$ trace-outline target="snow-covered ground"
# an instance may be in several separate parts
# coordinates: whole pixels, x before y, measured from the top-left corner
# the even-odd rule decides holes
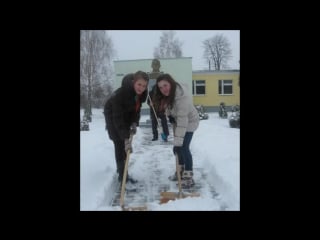
[[[214,198],[208,189],[203,189],[200,197],[179,199],[161,205],[156,201],[148,202],[148,210],[155,211],[169,210],[188,211],[218,211],[222,209],[234,211],[240,211],[240,129],[229,127],[228,119],[220,119],[217,113],[209,113],[209,119],[200,121],[199,127],[195,132],[191,144],[191,151],[193,155],[194,169],[203,169],[207,177],[206,182],[214,187],[219,196]],[[92,121],[90,124],[90,131],[81,131],[80,174],[81,176],[80,207],[82,211],[120,211],[121,207],[112,207],[110,204],[113,194],[112,189],[113,178],[116,171],[113,142],[109,138],[105,128],[105,123],[102,109],[93,109]],[[133,153],[130,155],[129,174],[139,181],[147,182],[153,179],[152,173],[149,169],[158,169],[164,176],[160,179],[165,183],[170,181],[166,178],[173,174],[175,169],[175,158],[173,154],[171,145],[147,144],[152,138],[152,129],[139,127],[137,133],[133,139]],[[149,115],[142,115],[141,121],[149,120]],[[81,118],[84,113],[81,111]],[[197,174],[196,170],[193,171]]]

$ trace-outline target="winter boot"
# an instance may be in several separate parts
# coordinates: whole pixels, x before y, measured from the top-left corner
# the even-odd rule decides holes
[[[137,184],[135,183],[139,182],[131,177],[132,176],[127,175],[125,187],[125,190],[130,191],[135,191],[137,188]],[[119,174],[119,178],[118,179],[122,187],[122,182],[123,178],[122,175]]]
[[[189,188],[195,185],[195,183],[193,179],[193,171],[184,171],[182,179],[181,186],[184,188]]]
[[[173,175],[168,177],[169,180],[174,181],[178,181],[178,178],[177,173],[176,171]],[[179,165],[179,167],[178,167],[180,170],[180,177],[182,178],[184,170],[184,165]]]
[[[134,184],[138,182],[137,180],[133,178],[128,174],[127,177],[127,181],[125,181],[133,184]]]
[[[126,183],[130,183],[134,184],[138,182],[138,181],[134,179],[128,174],[127,173]],[[122,182],[123,176],[123,174],[119,174],[118,179],[119,182]]]

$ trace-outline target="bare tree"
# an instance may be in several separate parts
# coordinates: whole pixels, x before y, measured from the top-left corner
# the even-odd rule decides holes
[[[85,108],[85,114],[92,116],[92,106],[97,107],[101,106],[102,99],[104,99],[106,93],[105,86],[111,85],[111,78],[112,74],[111,61],[114,53],[113,44],[111,38],[107,34],[107,32],[102,30],[97,31],[87,30],[81,30],[80,33],[80,101],[81,106]]]
[[[228,60],[233,56],[231,55],[232,51],[230,48],[230,44],[227,38],[222,35],[224,34],[218,34],[211,38],[207,39],[203,41],[204,47],[204,58],[208,61],[209,65],[209,70],[211,70],[211,65],[213,65],[213,69],[216,70],[220,70],[228,68],[228,64],[227,66]]]
[[[175,39],[175,32],[173,31],[163,31],[161,36],[160,37],[160,41],[159,46],[154,49],[154,58],[169,58],[182,57],[182,42],[181,42],[177,39]]]

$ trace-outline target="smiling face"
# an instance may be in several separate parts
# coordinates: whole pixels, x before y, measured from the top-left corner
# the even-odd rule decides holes
[[[134,89],[136,93],[136,94],[140,95],[146,90],[148,82],[142,78],[140,78],[134,82]]]
[[[167,81],[166,80],[162,80],[158,82],[158,85],[159,89],[164,96],[169,96],[171,88],[171,84]]]

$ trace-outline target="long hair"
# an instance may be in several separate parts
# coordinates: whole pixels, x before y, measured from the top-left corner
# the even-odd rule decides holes
[[[179,85],[172,77],[171,75],[166,73],[167,74],[162,74],[158,77],[156,81],[156,85],[154,99],[155,99],[154,101],[156,106],[160,106],[162,100],[164,100],[168,107],[171,108],[173,107],[173,103],[174,103],[176,89],[177,85]],[[163,80],[168,81],[171,86],[169,96],[166,96],[162,94],[158,86],[158,83]]]
[[[135,74],[131,73],[129,74],[128,74],[123,77],[121,86],[124,87],[129,88],[127,87],[132,87],[133,83],[134,75]]]
[[[136,71],[138,72],[134,73],[133,78],[133,82],[137,81],[139,79],[143,79],[147,82],[147,86],[148,86],[149,78],[148,74],[142,71]],[[148,88],[146,88],[146,89],[142,94],[140,98],[140,100],[141,102],[145,102],[147,98],[148,90]]]
[[[134,73],[134,77],[133,75],[134,81],[135,81],[142,78],[143,79],[147,82],[149,81],[149,77],[148,74],[142,71],[136,71],[138,72]]]

